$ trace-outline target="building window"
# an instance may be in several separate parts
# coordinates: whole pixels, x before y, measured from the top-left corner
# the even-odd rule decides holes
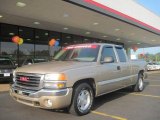
[[[61,33],[53,31],[50,31],[49,34],[49,40],[54,39],[59,41],[59,45],[57,46],[49,46],[49,54],[52,60],[53,55],[54,57],[56,53],[60,50],[62,45],[63,45],[61,35]]]
[[[16,54],[17,54],[17,45],[15,43],[9,42],[1,42],[1,54],[3,55]]]
[[[21,45],[19,45],[18,59],[18,62],[19,66],[23,66],[21,65],[25,62],[23,61],[26,61],[26,59],[34,58],[34,44],[30,43],[25,43],[25,40],[24,43]]]
[[[45,30],[35,29],[35,41],[38,41],[39,43],[48,44],[48,40],[49,42],[48,37],[49,34],[47,30]]]
[[[49,47],[49,51],[50,55],[51,58],[57,54],[61,49],[63,47],[57,46],[53,46],[55,47]]]
[[[33,41],[34,39],[34,30],[32,28],[24,27],[19,27],[19,36],[25,40],[26,41]]]
[[[18,26],[6,24],[1,24],[1,36],[6,37],[11,37],[15,35],[18,35]]]
[[[59,32],[51,31],[49,31],[49,40],[53,39],[53,37],[56,41],[57,39],[61,41],[61,36]]]
[[[23,44],[19,46],[19,55],[34,55],[34,44],[23,43]]]
[[[83,39],[81,36],[73,35],[72,34],[73,44],[78,44],[82,43],[82,39]]]
[[[36,44],[35,47],[35,54],[36,58],[38,56],[49,56],[49,49],[48,45],[46,45]]]
[[[61,48],[66,46],[68,45],[84,43],[88,43],[101,42],[99,41],[104,42],[108,43],[108,42],[112,43],[114,42],[102,40],[94,38],[86,37],[64,33],[60,33],[58,32],[45,30],[32,28],[20,26],[12,25],[8,24],[0,23],[0,55],[7,56],[8,56],[16,60],[18,59],[19,62],[24,61],[20,59],[25,59],[29,57],[37,58],[49,58],[49,56],[53,57]],[[23,38],[23,44],[18,46],[18,45],[12,42],[12,37],[17,35],[22,38]],[[48,44],[51,39],[59,40],[59,46],[49,46]],[[124,45],[121,43],[115,43],[117,44]]]
[[[91,38],[85,37],[84,36],[82,42],[85,43],[92,43]]]
[[[62,36],[62,46],[65,46],[73,44],[72,35],[70,34],[63,33]]]

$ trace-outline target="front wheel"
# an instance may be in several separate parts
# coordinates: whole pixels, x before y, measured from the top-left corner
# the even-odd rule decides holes
[[[131,87],[133,87],[133,91],[138,92],[140,92],[144,90],[144,82],[143,75],[141,74],[139,74],[137,82],[134,86]]]
[[[76,115],[80,115],[78,116],[84,115],[90,112],[93,102],[94,97],[93,96],[93,91],[90,85],[86,83],[82,83],[78,85],[77,85],[74,90],[72,99],[72,103],[69,110],[70,113]]]

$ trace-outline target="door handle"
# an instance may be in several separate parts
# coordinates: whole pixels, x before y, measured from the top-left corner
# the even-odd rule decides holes
[[[122,68],[119,66],[117,66],[117,70],[120,70]]]

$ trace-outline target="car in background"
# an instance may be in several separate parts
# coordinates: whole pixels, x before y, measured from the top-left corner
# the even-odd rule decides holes
[[[13,71],[16,67],[10,58],[6,57],[0,57],[0,82],[12,82],[13,72]]]
[[[157,63],[148,63],[147,65],[147,69],[148,71],[155,70],[160,70],[160,65]]]
[[[22,64],[22,66],[27,65],[29,65],[42,62],[47,62],[48,60],[47,59],[39,58],[27,58],[27,60],[26,58]]]
[[[159,65],[156,61],[155,63],[152,63],[156,66],[156,70],[160,70],[160,63]]]

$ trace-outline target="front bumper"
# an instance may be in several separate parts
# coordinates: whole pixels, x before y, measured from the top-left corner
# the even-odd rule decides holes
[[[13,84],[10,88],[10,94],[16,101],[30,106],[43,108],[48,109],[57,109],[64,108],[70,105],[72,96],[72,88],[68,88],[60,90],[52,90],[42,89],[38,91],[34,92],[36,91],[21,90],[17,89]],[[49,104],[48,102],[49,100]]]

